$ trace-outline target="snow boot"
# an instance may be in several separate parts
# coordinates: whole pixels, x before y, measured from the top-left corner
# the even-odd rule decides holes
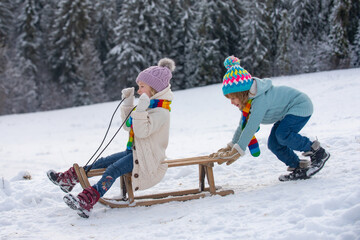
[[[311,160],[311,165],[307,172],[307,176],[310,177],[314,175],[322,169],[328,159],[329,159],[330,155],[325,149],[320,146],[320,142],[317,140],[315,140],[312,145],[311,148],[311,150],[302,154],[304,156],[309,156]]]
[[[47,173],[48,178],[56,185],[60,186],[61,190],[67,193],[72,191],[73,188],[79,181],[75,171],[73,167],[71,167],[71,168],[64,172],[65,173],[56,172],[53,170],[49,170]]]
[[[98,191],[92,187],[89,187],[85,189],[84,188],[83,192],[79,193],[76,197],[71,194],[68,194],[63,197],[64,202],[72,209],[77,211],[77,213],[80,217],[87,218],[90,216],[90,211],[93,207],[98,201],[100,197],[100,195]]]
[[[282,181],[290,181],[302,179],[306,179],[311,178],[306,175],[310,165],[310,161],[306,160],[300,160],[299,165],[297,168],[293,168],[289,167],[288,166],[287,171],[291,172],[291,173],[284,175],[279,176],[279,180]]]

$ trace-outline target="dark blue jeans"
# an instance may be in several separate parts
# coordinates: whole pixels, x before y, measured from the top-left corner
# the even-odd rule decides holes
[[[106,170],[99,181],[95,185],[91,186],[96,189],[100,194],[101,198],[110,188],[117,178],[123,175],[132,171],[133,167],[133,155],[132,150],[125,150],[127,151],[117,153],[103,158],[98,159],[94,164],[92,168],[93,169],[106,168]]]
[[[294,150],[299,151],[310,151],[312,143],[308,138],[300,135],[299,132],[305,125],[307,123],[311,116],[307,117],[301,117],[293,115],[286,115],[285,118],[280,121],[276,122],[272,128],[270,135],[268,139],[268,148],[276,155],[278,159],[285,163],[287,166],[295,168],[299,166],[299,158],[294,152]]]

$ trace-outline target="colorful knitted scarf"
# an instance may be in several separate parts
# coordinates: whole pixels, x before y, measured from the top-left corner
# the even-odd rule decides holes
[[[252,156],[257,157],[260,155],[260,150],[258,142],[255,136],[254,134],[248,146],[249,149]],[[249,100],[245,106],[242,111],[243,114],[242,119],[242,130],[244,129],[247,123],[250,113],[251,104],[253,99],[249,99]],[[257,132],[259,130],[258,128]]]
[[[170,111],[171,111],[170,105],[171,103],[171,101],[166,100],[152,99],[151,101],[150,99],[150,104],[148,108],[154,108],[161,107]],[[134,134],[132,121],[132,117],[128,117],[130,118],[126,121],[126,126],[129,127],[130,127],[129,138],[127,145],[127,150],[131,150],[134,142]]]

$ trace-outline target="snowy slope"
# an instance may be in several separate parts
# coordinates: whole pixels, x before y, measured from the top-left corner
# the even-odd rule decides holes
[[[316,111],[302,132],[313,139],[317,138],[331,152],[331,157],[322,171],[309,180],[283,183],[277,180],[279,175],[286,172],[286,167],[266,148],[267,138],[272,125],[263,125],[257,134],[262,152],[260,158],[253,158],[248,154],[230,166],[216,165],[214,169],[216,184],[234,190],[236,194],[224,197],[218,196],[184,202],[176,202],[148,207],[139,207],[127,209],[110,209],[100,204],[96,205],[90,219],[82,219],[62,202],[64,192],[47,180],[46,173],[48,169],[65,170],[75,162],[85,164],[101,142],[111,116],[118,102],[47,112],[5,116],[0,117],[0,239],[162,239],[334,239],[349,240],[360,239],[360,69],[350,69],[285,77],[273,78],[273,84],[291,86],[307,93],[313,100]],[[240,118],[240,112],[223,97],[220,84],[176,92],[172,106],[171,135],[167,154],[169,158],[178,158],[205,155],[215,151],[229,142]],[[198,182],[197,167],[170,168],[163,181],[144,193],[197,187]],[[122,130],[103,155],[123,150],[127,140],[127,134]],[[109,136],[114,133],[121,123],[117,115]],[[118,181],[108,195],[119,194]],[[25,173],[31,174],[31,180],[22,179]],[[78,193],[82,188],[77,186],[73,192]]]

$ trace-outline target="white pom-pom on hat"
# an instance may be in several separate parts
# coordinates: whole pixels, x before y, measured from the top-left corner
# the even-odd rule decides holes
[[[157,66],[152,66],[140,72],[136,80],[137,84],[139,82],[143,82],[147,84],[152,87],[152,88],[158,92],[159,92],[165,89],[165,88],[169,86],[171,78],[172,78],[172,73],[175,69],[175,61],[169,58],[162,58],[164,59],[160,59]]]
[[[160,59],[158,63],[158,66],[162,67],[166,67],[172,72],[174,71],[176,67],[175,64],[174,60],[173,60],[169,58],[162,58],[164,59]]]

